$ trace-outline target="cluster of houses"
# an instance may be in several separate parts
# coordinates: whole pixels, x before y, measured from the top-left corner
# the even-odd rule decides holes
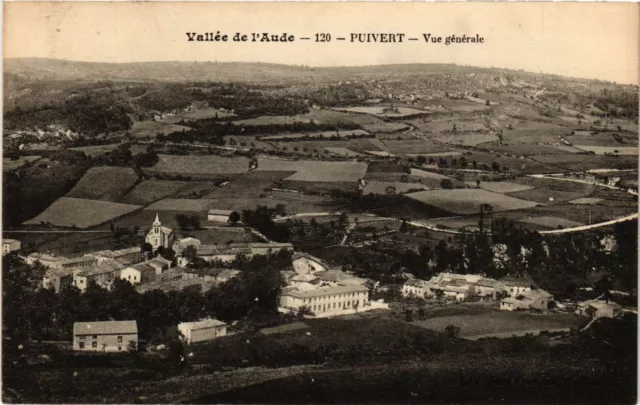
[[[388,309],[388,303],[369,301],[369,289],[367,285],[369,280],[356,277],[339,269],[332,269],[322,260],[306,253],[294,253],[292,260],[293,271],[286,275],[288,286],[283,289],[280,300],[280,311],[286,313],[298,312],[302,308],[307,308],[314,317],[327,317],[344,315],[376,309]]]
[[[482,300],[500,300],[500,309],[509,311],[522,310],[547,310],[553,299],[552,295],[542,289],[532,289],[531,283],[524,278],[508,277],[497,280],[477,275],[465,274],[441,273],[428,280],[410,279],[403,285],[402,292],[404,297],[413,297],[426,299],[435,298],[457,301],[464,301],[477,299]]]

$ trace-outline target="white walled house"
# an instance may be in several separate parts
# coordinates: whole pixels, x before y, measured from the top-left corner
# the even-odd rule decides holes
[[[2,255],[5,255],[12,252],[17,251],[21,249],[21,242],[15,239],[3,238],[2,241]]]
[[[195,322],[185,322],[178,324],[178,329],[184,337],[186,343],[189,344],[197,342],[211,340],[226,335],[227,329],[227,324],[215,319],[209,319]]]
[[[412,296],[418,298],[427,298],[433,295],[427,281],[418,279],[410,279],[403,285],[402,290],[403,297],[407,298]]]
[[[230,214],[234,211],[228,210],[214,209],[210,209],[207,214],[207,220],[213,222],[224,223],[228,223],[229,219]]]
[[[508,276],[501,279],[500,278],[500,282],[506,287],[506,291],[509,297],[515,297],[524,293],[531,290],[531,284],[527,279],[521,278]]]
[[[153,282],[155,279],[156,273],[156,269],[152,266],[145,263],[141,263],[136,265],[130,266],[125,268],[120,271],[120,278],[129,282],[134,285],[139,284]]]
[[[135,342],[136,348],[138,343],[138,332],[136,320],[130,321],[114,321],[92,322],[75,322],[73,328],[73,350],[80,351],[126,352],[129,348],[130,342]]]

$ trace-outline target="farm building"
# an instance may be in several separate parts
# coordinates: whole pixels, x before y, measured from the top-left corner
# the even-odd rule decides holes
[[[159,255],[154,258],[145,262],[145,264],[154,267],[156,275],[160,274],[167,270],[171,268],[172,262],[166,259]]]
[[[325,271],[329,270],[328,265],[318,258],[309,254],[302,252],[295,252],[292,257],[292,265],[295,272],[299,274],[310,273],[321,271]]]
[[[340,270],[329,270],[327,271],[319,271],[312,274],[317,277],[323,283],[334,286],[338,285],[341,282],[354,277]]]
[[[410,279],[403,285],[402,290],[403,297],[409,297],[414,296],[420,298],[426,298],[432,294],[427,281],[418,279]]]
[[[539,289],[537,290],[528,290],[515,297],[509,297],[502,300],[500,304],[500,309],[508,311],[523,310],[545,310],[549,309],[549,305],[553,300],[553,296],[544,290]]]
[[[499,280],[504,284],[510,297],[514,297],[523,293],[531,290],[531,283],[527,280],[523,278],[507,276]]]
[[[53,288],[56,293],[59,293],[62,288],[69,285],[73,284],[74,277],[74,273],[73,269],[62,269],[48,268],[43,277],[43,282],[42,284],[43,288],[48,289]]]
[[[226,335],[227,326],[224,322],[214,319],[208,319],[196,322],[186,322],[178,324],[178,329],[182,334],[187,344],[198,342],[211,340]]]
[[[80,270],[75,270],[73,284],[83,292],[84,292],[90,283],[93,282],[102,287],[109,289],[115,278],[119,277],[121,269],[126,266],[124,266],[116,261],[112,260],[98,265],[97,264],[88,269]]]
[[[21,242],[15,239],[3,238],[2,241],[2,255],[5,255],[12,252],[17,251],[21,249]]]
[[[589,300],[583,302],[579,304],[576,313],[583,315],[590,316],[594,318],[601,318],[603,317],[614,318],[622,314],[623,310],[619,304],[613,302],[609,302],[596,300]]]
[[[157,274],[153,283],[158,282],[169,281],[182,280],[187,269],[187,268],[182,267],[174,267],[167,270],[160,274]]]
[[[304,306],[308,307],[317,317],[323,317],[345,315],[368,310],[367,306],[369,293],[368,288],[361,286],[338,286],[334,287],[325,287],[303,291],[293,288],[282,292],[280,305],[285,311],[297,310]]]
[[[228,210],[214,209],[210,209],[207,214],[207,220],[209,221],[221,223],[226,223],[230,220],[229,219],[230,214],[234,211]]]
[[[120,278],[128,281],[134,285],[147,283],[155,281],[156,267],[153,266],[147,263],[140,263],[125,268],[121,270],[120,274]]]
[[[174,244],[175,236],[172,229],[162,226],[157,213],[152,229],[148,233],[146,237],[146,242],[150,244],[154,249],[158,249],[160,247],[170,248]]]
[[[136,321],[104,321],[102,322],[75,322],[73,328],[73,349],[79,351],[126,352],[133,344],[137,348],[138,340],[138,330]]]

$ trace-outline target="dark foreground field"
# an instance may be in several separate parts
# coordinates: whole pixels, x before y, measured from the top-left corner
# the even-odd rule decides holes
[[[177,370],[163,353],[139,353],[134,355],[74,354],[42,344],[29,344],[21,351],[15,351],[15,342],[5,341],[3,347],[3,402],[24,403],[394,403],[539,403],[614,404],[635,403],[636,377],[636,317],[621,321],[603,320],[596,322],[590,330],[557,338],[547,334],[504,339],[484,339],[472,342],[374,315],[363,319],[324,319],[307,321],[308,327],[290,332],[265,335],[257,331],[237,334],[206,343],[187,346],[185,350],[189,364],[184,370]]]

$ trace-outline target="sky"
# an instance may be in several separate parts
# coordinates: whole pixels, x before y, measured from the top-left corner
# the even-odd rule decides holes
[[[613,81],[628,84],[638,84],[640,43],[639,18],[640,5],[636,3],[453,3],[375,2],[371,3],[319,2],[266,3],[262,2],[226,3],[178,2],[4,2],[4,57],[37,57],[100,62],[179,61],[264,62],[313,66],[353,66],[410,63],[440,63],[507,68]],[[238,31],[245,34],[267,32],[275,34],[288,33],[297,37],[293,43],[188,42],[186,32],[218,32],[232,36]],[[350,43],[351,33],[402,33],[421,40],[401,43]],[[485,39],[483,44],[426,44],[421,36],[429,33],[433,36],[479,35]],[[315,33],[330,33],[333,41],[326,43],[298,40],[301,36],[315,38]],[[346,37],[347,41],[336,41],[336,37]]]

